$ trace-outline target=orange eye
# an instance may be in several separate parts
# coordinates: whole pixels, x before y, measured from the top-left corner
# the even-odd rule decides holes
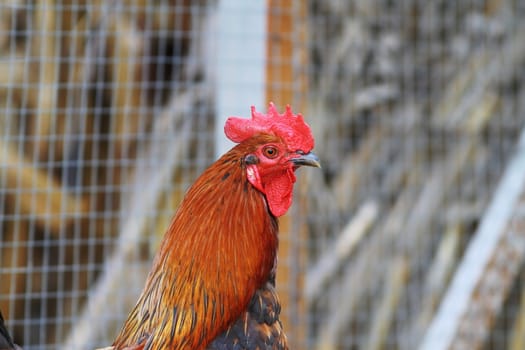
[[[263,148],[263,153],[267,158],[272,159],[278,156],[278,151],[276,147],[272,146],[267,146]]]

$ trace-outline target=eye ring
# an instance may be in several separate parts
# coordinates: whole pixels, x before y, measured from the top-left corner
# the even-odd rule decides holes
[[[263,149],[263,153],[267,158],[272,159],[276,158],[278,155],[278,150],[276,147],[272,146],[265,146]]]

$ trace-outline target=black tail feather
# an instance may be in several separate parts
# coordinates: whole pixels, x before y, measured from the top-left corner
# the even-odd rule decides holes
[[[2,314],[0,310],[0,350],[13,350],[20,349],[19,347],[15,345],[5,325],[4,319]]]

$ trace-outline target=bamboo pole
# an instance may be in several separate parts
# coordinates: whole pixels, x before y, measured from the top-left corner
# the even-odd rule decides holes
[[[114,158],[119,159],[128,158],[131,151],[132,137],[140,132],[140,121],[144,116],[145,109],[140,107],[144,105],[145,93],[142,89],[142,75],[143,69],[142,65],[145,45],[141,36],[130,19],[120,16],[110,22],[108,38],[108,58],[111,63],[109,68],[112,78],[111,101],[113,112],[111,120],[111,130],[113,137]],[[115,174],[115,182],[120,182],[119,174]]]
[[[35,35],[32,45],[34,49],[34,54],[39,57],[38,78],[38,90],[36,96],[36,101],[33,102],[38,114],[33,118],[31,136],[35,138],[32,151],[40,160],[48,159],[50,144],[47,137],[54,132],[56,117],[59,62],[60,42],[57,38],[56,32],[60,29],[60,17],[56,17],[56,11],[57,3],[53,0],[40,0],[37,5],[35,17],[39,35]]]

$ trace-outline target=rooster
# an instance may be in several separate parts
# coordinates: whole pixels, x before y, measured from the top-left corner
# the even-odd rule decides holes
[[[229,117],[224,128],[227,137],[238,144],[208,168],[189,189],[164,236],[143,290],[112,346],[102,350],[227,350],[288,349],[279,316],[281,307],[275,289],[276,262],[278,242],[278,218],[286,213],[292,203],[293,185],[296,180],[295,171],[301,166],[320,167],[319,160],[312,151],[314,140],[309,127],[300,115],[294,115],[289,105],[282,115],[271,103],[267,115],[258,112],[252,107],[252,119]],[[0,313],[0,350],[20,350],[9,336]]]
[[[295,171],[301,166],[320,167],[319,159],[312,152],[314,141],[311,131],[301,115],[294,115],[289,105],[281,115],[271,102],[267,114],[258,113],[253,106],[251,119],[229,117],[224,128],[226,136],[237,144],[207,169],[195,182],[188,191],[165,234],[142,292],[113,344],[113,350],[131,349],[144,350],[179,349],[206,350],[233,349],[288,349],[279,316],[280,306],[275,288],[276,255],[278,244],[278,218],[286,213],[292,202],[293,185],[296,180]]]

